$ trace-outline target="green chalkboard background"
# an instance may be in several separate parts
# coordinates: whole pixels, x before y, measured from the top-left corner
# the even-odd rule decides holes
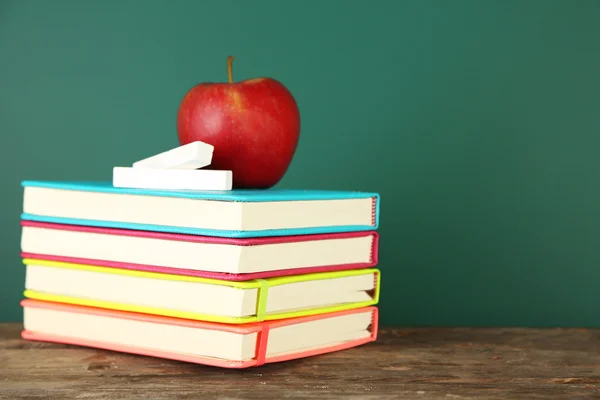
[[[0,0],[0,207],[2,270],[0,282],[0,320],[19,321],[24,272],[19,256],[22,179],[111,180],[111,168],[176,146],[175,117],[180,99],[191,86],[200,81],[226,81],[226,57],[233,54],[235,80],[268,75],[281,81],[294,93],[302,113],[302,133],[298,152],[280,187],[379,191],[382,196],[381,219],[382,325],[455,325],[600,326],[600,1],[460,1],[402,0],[208,1],[84,1]]]

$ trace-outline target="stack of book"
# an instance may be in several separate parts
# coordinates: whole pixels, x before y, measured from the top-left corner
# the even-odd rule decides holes
[[[379,198],[378,193],[282,190],[180,191],[120,188],[106,183],[24,181],[21,250],[26,269],[23,339],[63,343],[231,368],[242,368],[342,350],[376,340],[377,332],[380,273],[377,268]]]

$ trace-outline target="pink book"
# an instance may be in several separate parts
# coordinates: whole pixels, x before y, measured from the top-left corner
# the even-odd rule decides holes
[[[156,272],[237,281],[310,273],[336,271],[373,267],[377,264],[378,236],[377,231],[369,231],[248,238],[229,238],[184,234],[60,224],[22,220],[21,257],[152,272]]]
[[[351,348],[376,340],[378,329],[378,310],[373,306],[357,309],[293,318],[240,325],[233,325],[211,322],[196,321],[176,318],[71,305],[27,299],[22,301],[24,312],[24,328],[22,335],[23,339],[76,345],[227,368],[244,368],[318,355]]]

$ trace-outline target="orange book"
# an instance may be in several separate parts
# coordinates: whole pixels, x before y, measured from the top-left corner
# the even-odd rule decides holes
[[[22,335],[23,339],[76,345],[227,368],[245,368],[317,355],[351,348],[376,340],[378,329],[378,309],[374,306],[306,316],[236,325],[170,317],[27,299],[21,302],[24,312],[24,328]]]

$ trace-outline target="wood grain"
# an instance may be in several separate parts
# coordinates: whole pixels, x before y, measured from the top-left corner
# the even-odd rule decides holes
[[[527,398],[600,399],[600,330],[572,329],[474,329],[470,328],[408,329],[383,329],[377,342],[341,352],[245,370],[227,370],[159,359],[77,347],[24,341],[19,336],[21,324],[0,324],[0,399],[215,399],[281,399],[288,398],[311,399],[393,399],[400,398],[423,399],[522,399]]]

